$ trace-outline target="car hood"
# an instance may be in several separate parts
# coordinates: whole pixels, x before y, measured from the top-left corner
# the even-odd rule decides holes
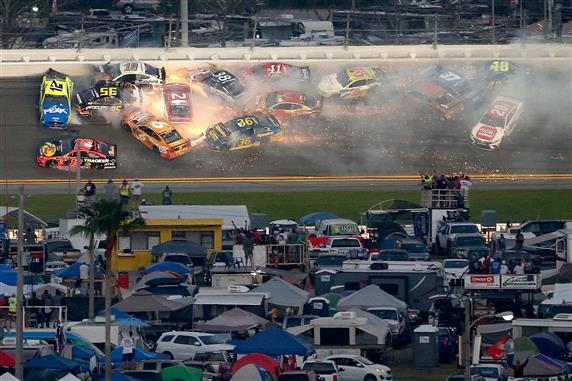
[[[66,121],[69,116],[70,112],[69,108],[67,104],[44,104],[42,110],[43,118],[46,119]]]
[[[479,124],[473,128],[472,132],[472,136],[478,140],[486,142],[492,142],[497,141],[501,139],[504,133],[503,129],[490,126],[483,124]]]
[[[205,345],[207,346],[209,351],[234,351],[235,346],[234,345],[226,344],[213,344],[209,345]]]
[[[319,91],[324,95],[333,95],[339,93],[343,88],[341,84],[337,80],[337,75],[334,73],[323,77],[318,86]]]
[[[369,369],[380,372],[385,373],[390,372],[391,370],[389,367],[377,364],[373,365],[371,365],[367,367]]]

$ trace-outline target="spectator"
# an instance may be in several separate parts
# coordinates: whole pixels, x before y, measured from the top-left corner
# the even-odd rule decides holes
[[[8,311],[10,319],[11,325],[13,323],[15,327],[15,325],[17,310],[17,299],[15,294],[11,294],[13,295],[8,299]]]
[[[30,317],[30,319],[33,319],[36,323],[36,327],[38,324],[40,319],[40,315],[39,310],[37,307],[41,305],[41,301],[37,298],[37,296],[36,292],[32,292],[30,297],[27,301],[28,313]]]
[[[496,257],[495,257],[491,263],[491,274],[500,274],[502,264],[500,258]]]
[[[521,261],[519,261],[517,265],[514,268],[514,274],[517,275],[524,275],[524,267]]]
[[[24,234],[24,242],[27,244],[32,244],[36,243],[37,237],[35,233],[32,228],[27,228],[26,232]]]
[[[86,203],[90,204],[95,200],[96,192],[96,187],[94,183],[93,183],[91,179],[88,179],[88,181],[84,187],[86,199]]]
[[[502,252],[504,252],[506,249],[506,239],[504,235],[504,234],[501,233],[499,238],[498,241],[498,249]]]
[[[514,378],[523,378],[524,374],[524,369],[527,365],[528,361],[528,356],[525,362],[521,364],[522,363],[518,360],[517,359],[516,364],[512,365],[511,366],[514,372]]]
[[[82,263],[79,268],[79,275],[81,282],[81,294],[86,294],[86,286],[88,282],[89,272],[89,267],[86,263]]]
[[[63,306],[63,300],[64,298],[60,291],[56,289],[55,294],[56,295],[52,296],[53,306],[55,307],[56,313],[58,317],[57,322],[61,321],[62,315],[61,307]]]
[[[245,237],[243,241],[243,247],[245,258],[245,266],[248,266],[249,262],[252,267],[254,267],[253,258],[253,254],[254,244],[252,236],[249,232]]]
[[[506,265],[506,261],[503,260],[501,266],[500,270],[500,274],[503,275],[508,274],[509,272],[508,266]]]
[[[139,206],[141,202],[142,196],[142,192],[144,187],[144,183],[140,182],[138,178],[135,178],[134,182],[132,183],[130,188],[131,192],[132,200],[132,209],[137,210],[139,209]]]
[[[506,353],[507,361],[508,366],[512,366],[514,362],[514,355],[515,353],[514,342],[509,332],[508,340],[506,342],[504,346]]]
[[[516,251],[522,251],[523,249],[524,241],[524,237],[520,229],[517,232],[515,239],[516,239],[515,248]]]
[[[162,204],[165,205],[172,205],[172,199],[173,193],[170,189],[169,186],[165,186],[165,188],[162,193]]]
[[[128,183],[126,179],[122,180],[122,184],[119,189],[120,199],[121,203],[125,205],[129,204],[130,192],[130,188]]]
[[[122,338],[120,344],[122,351],[122,357],[124,364],[124,369],[132,369],[132,363],[134,359],[134,352],[135,342],[133,338],[133,332],[129,330],[129,335]]]
[[[45,328],[50,328],[53,301],[51,296],[48,291],[49,290],[45,290],[43,295],[42,296],[42,300],[44,308],[43,309],[43,327]]]
[[[117,192],[117,188],[115,184],[111,178],[110,177],[107,181],[107,182],[104,187],[107,199],[114,199]]]
[[[508,261],[507,268],[508,266],[508,273],[512,274],[513,272],[514,274],[514,269],[516,265],[513,258],[510,258]]]
[[[470,180],[469,176],[465,176],[465,177],[461,179],[460,184],[460,190],[464,197],[467,197],[468,195],[469,189],[471,185],[472,187],[472,183]]]

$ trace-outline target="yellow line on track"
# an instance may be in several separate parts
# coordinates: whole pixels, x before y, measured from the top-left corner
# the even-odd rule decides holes
[[[159,183],[256,183],[289,182],[355,182],[378,181],[420,181],[419,175],[391,175],[389,176],[295,176],[225,177],[167,178],[140,178],[142,182]],[[520,181],[533,180],[540,181],[563,180],[572,180],[572,173],[557,173],[553,174],[490,174],[472,175],[471,179],[475,180],[492,181]],[[66,184],[75,182],[75,179],[9,179],[2,181],[0,179],[0,184],[15,185],[57,185]],[[107,179],[93,179],[97,183],[104,183]],[[120,177],[114,181],[122,181]]]

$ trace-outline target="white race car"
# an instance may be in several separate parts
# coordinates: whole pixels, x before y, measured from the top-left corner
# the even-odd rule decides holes
[[[488,110],[472,130],[471,135],[471,140],[477,147],[492,150],[498,149],[504,138],[512,133],[517,124],[523,108],[523,102],[515,98],[503,96],[498,96],[492,103]]]
[[[121,84],[125,84],[129,83],[141,87],[154,87],[162,84],[165,82],[166,74],[164,67],[158,67],[142,62],[126,62],[128,63],[112,64],[108,64],[100,67],[100,70],[105,78]]]

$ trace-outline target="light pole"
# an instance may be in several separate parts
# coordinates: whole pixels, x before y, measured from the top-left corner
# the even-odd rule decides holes
[[[492,44],[496,44],[496,33],[495,6],[495,0],[492,0]]]
[[[350,12],[348,12],[346,22],[346,27],[345,46],[347,47],[349,43],[350,23]],[[356,4],[355,0],[352,0],[351,11],[351,16],[354,16],[355,10],[355,4]]]
[[[181,27],[181,47],[188,47],[189,42],[188,41],[188,0],[180,0]]]
[[[471,349],[471,330],[476,324],[484,319],[489,318],[501,318],[506,321],[510,321],[514,318],[514,314],[510,311],[506,311],[494,314],[488,314],[477,318],[474,322],[470,323],[470,298],[465,298],[465,329],[463,337],[464,347],[463,345],[464,375],[465,381],[470,381],[470,366],[471,362],[470,359],[472,350]]]
[[[16,344],[15,373],[17,378],[21,380],[23,379],[23,246],[24,242],[23,238],[24,230],[24,186],[20,186],[19,193],[18,226],[18,238],[17,261],[17,286],[16,299],[17,303],[16,318]]]

